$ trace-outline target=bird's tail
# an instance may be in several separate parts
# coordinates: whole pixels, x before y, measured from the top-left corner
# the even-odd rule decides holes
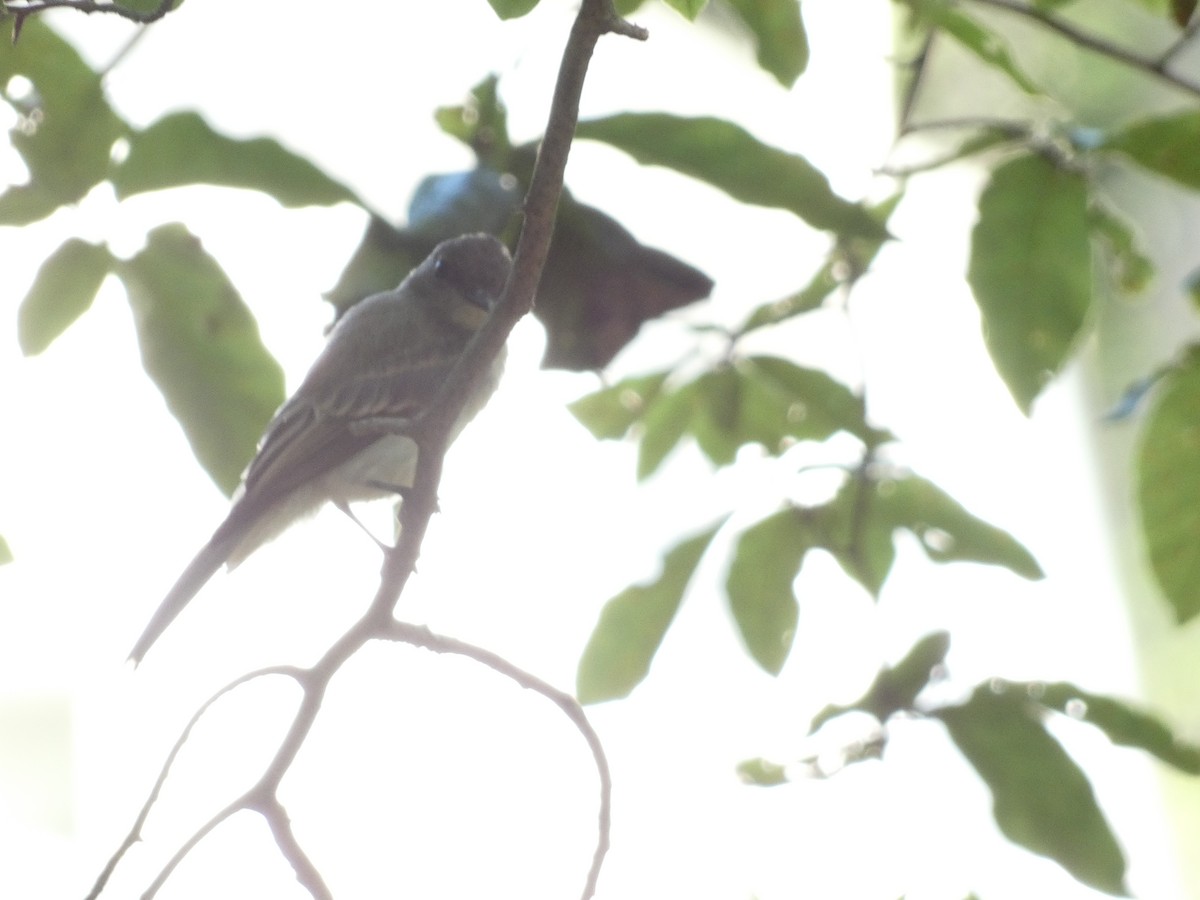
[[[225,529],[220,529],[201,550],[184,571],[162,601],[128,656],[137,666],[152,645],[189,602],[228,558],[236,542],[224,533]]]

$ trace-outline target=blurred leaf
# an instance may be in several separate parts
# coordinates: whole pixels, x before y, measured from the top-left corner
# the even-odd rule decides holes
[[[762,787],[771,787],[780,785],[788,782],[785,767],[762,758],[757,758],[740,762],[735,770],[744,783]]]
[[[914,710],[917,697],[928,685],[935,669],[943,664],[950,645],[949,632],[937,631],[922,637],[909,651],[903,659],[894,666],[881,668],[870,688],[859,699],[848,705],[829,705],[813,718],[809,733],[816,731],[832,719],[852,711],[860,711],[871,715],[882,725],[896,713]]]
[[[1189,296],[1193,305],[1200,307],[1200,267],[1194,270],[1185,278],[1183,287]]]
[[[1173,115],[1143,120],[1114,133],[1100,147],[1124,153],[1139,165],[1194,190],[1200,189],[1200,154],[1195,151],[1200,144],[1200,112],[1189,111]]]
[[[834,273],[836,265],[833,261],[827,261],[814,275],[808,284],[796,292],[782,299],[757,307],[737,331],[741,335],[756,329],[777,324],[798,315],[820,308],[828,296],[838,288],[841,283]]]
[[[77,202],[107,176],[112,146],[126,127],[105,101],[100,78],[69,45],[37,17],[27,17],[18,42],[0,41],[0,92],[21,118],[9,135],[30,173],[29,183],[9,188],[0,197],[0,224],[22,225],[44,217],[60,206]],[[14,96],[9,93],[12,77],[21,74],[33,84],[28,95]]]
[[[641,482],[653,474],[690,428],[695,412],[698,392],[695,381],[671,391],[664,392],[653,401],[643,418],[643,430],[639,440],[637,478]]]
[[[881,492],[871,477],[861,471],[848,478],[831,501],[815,511],[822,530],[822,546],[831,553],[845,572],[867,590],[873,598],[877,598],[895,560],[894,533],[896,524],[876,500]]]
[[[660,392],[669,372],[661,372],[629,378],[572,402],[567,408],[597,439],[615,439],[623,437],[632,425],[641,418]]]
[[[500,19],[505,20],[526,15],[537,5],[538,0],[487,0],[490,4]]]
[[[800,440],[824,440],[838,431],[844,431],[857,437],[870,447],[892,439],[890,433],[872,427],[866,422],[863,398],[822,371],[803,367],[779,357],[754,356],[739,362],[739,370],[746,380],[758,383],[773,394],[771,417],[782,426],[782,434],[774,440],[778,446],[784,434]],[[744,431],[753,432],[754,428],[748,415],[743,415],[742,426]],[[778,453],[781,447],[763,444],[771,453]]]
[[[427,176],[420,182],[410,202],[408,212],[408,231],[431,242],[431,248],[443,240],[466,233],[483,232],[502,235],[513,217],[519,213],[522,197],[515,178],[502,175],[492,169],[481,166],[469,171]]]
[[[1197,4],[1197,0],[1171,0],[1172,19],[1182,28],[1186,28],[1190,23],[1195,11]]]
[[[6,540],[0,535],[0,565],[4,565],[13,562],[14,557],[10,548]]]
[[[1102,239],[1109,255],[1113,281],[1126,293],[1137,293],[1144,289],[1154,275],[1154,264],[1138,247],[1130,223],[1095,204],[1090,211],[1093,234]]]
[[[708,0],[664,0],[668,5],[675,9],[690,20],[694,20],[704,8],[707,4]]]
[[[1058,862],[1076,879],[1096,889],[1115,895],[1126,895],[1124,856],[1099,808],[1093,790],[1082,771],[1044,727],[1031,703],[1013,692],[995,693],[985,686],[978,688],[964,705],[939,709],[932,714],[944,722],[952,739],[992,792],[994,817],[1002,832],[1015,843]]]
[[[354,304],[368,296],[395,288],[411,270],[427,256],[437,242],[393,226],[377,216],[372,216],[369,220],[361,240],[333,288],[324,294],[324,298],[333,305],[339,317]]]
[[[646,676],[651,662],[683,598],[684,593],[700,560],[716,533],[724,523],[724,518],[709,529],[680,543],[665,555],[661,575],[649,584],[631,586],[607,602],[581,658],[577,675],[577,696],[581,703],[593,703],[627,696]]]
[[[1149,564],[1179,623],[1188,622],[1200,614],[1200,349],[1193,347],[1178,366],[1164,375],[1155,404],[1145,425],[1137,461],[1137,494]]]
[[[738,539],[726,582],[726,589],[735,623],[752,657],[767,671],[775,675],[779,674],[789,654],[795,638],[799,609],[793,586],[805,554],[816,544],[811,526],[804,511],[789,507],[767,517],[744,531]]]
[[[127,286],[145,369],[163,394],[171,413],[180,422],[199,461],[222,489],[229,493],[238,485],[242,470],[253,455],[266,424],[283,399],[283,371],[261,344],[256,322],[222,269],[182,224],[168,224],[149,232],[145,248],[129,261],[118,263],[116,271]]]
[[[994,172],[979,201],[979,219],[973,231],[967,277],[980,308],[987,345],[996,367],[1022,411],[1028,414],[1034,399],[1062,366],[1082,333],[1092,298],[1092,262],[1089,235],[1087,186],[1083,176],[1037,155],[1023,155],[1001,165]]]
[[[166,116],[130,136],[128,156],[113,171],[112,180],[118,196],[123,199],[134,194],[193,184],[211,184],[258,191],[268,194],[286,207],[310,205],[330,205],[340,202],[359,203],[353,192],[328,176],[306,159],[287,150],[272,139],[235,140],[213,131],[198,113],[180,112]]]
[[[1044,574],[1033,555],[1007,532],[972,515],[955,500],[931,482],[913,474],[894,481],[881,484],[876,501],[889,521],[914,533],[929,557],[936,562],[964,561],[1003,566],[1018,575],[1033,580],[1043,578]]]
[[[1030,685],[1030,696],[1040,704],[1097,727],[1115,744],[1141,749],[1179,770],[1192,775],[1200,774],[1200,745],[1187,743],[1179,739],[1156,717],[1113,698],[1089,693],[1067,683]]]
[[[798,0],[725,0],[754,35],[757,45],[757,59],[760,66],[775,77],[783,87],[791,87],[806,68],[809,56],[809,47]]]
[[[942,0],[922,0],[918,4],[922,16],[986,64],[1006,75],[1014,84],[1027,94],[1041,94],[1041,90],[1017,65],[1004,40],[997,33],[982,26],[975,20],[951,7]]]
[[[95,245],[72,237],[62,244],[40,267],[33,284],[20,305],[18,312],[18,339],[22,352],[28,356],[40,354],[81,315],[89,308],[105,277],[113,266],[113,257],[105,245]]]
[[[511,166],[512,148],[508,134],[506,109],[498,96],[498,76],[490,75],[471,89],[467,99],[463,104],[438,108],[435,112],[435,121],[444,132],[466,144],[476,154],[478,165],[502,172],[509,172]]]
[[[688,118],[659,113],[622,113],[610,117],[579,122],[577,137],[606,142],[629,154],[642,164],[665,166],[715,186],[741,202],[789,210],[814,227],[849,235],[886,239],[886,229],[862,207],[834,194],[825,175],[803,158],[763,144],[736,124],[710,117]]]
[[[627,16],[634,12],[644,4],[645,0],[615,0],[614,6],[618,14],[623,17]]]
[[[694,382],[694,408],[690,430],[702,452],[717,466],[731,465],[742,442],[742,437],[737,428],[739,413],[741,405],[741,380],[732,365],[721,365],[702,375]]]
[[[643,245],[614,219],[596,209],[578,202],[565,192],[560,201],[553,240],[539,287],[534,312],[548,332],[542,367],[583,370],[602,369],[634,338],[644,323],[710,295],[714,283],[703,272],[659,250]]]
[[[125,8],[144,15],[152,13],[158,10],[162,3],[162,0],[115,0],[115,5]],[[172,9],[182,6],[183,0],[175,0],[171,4]]]

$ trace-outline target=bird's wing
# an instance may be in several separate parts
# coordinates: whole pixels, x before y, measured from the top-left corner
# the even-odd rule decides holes
[[[301,390],[280,411],[267,430],[261,448],[246,473],[242,503],[263,509],[359,453],[378,438],[379,434],[357,433],[351,423],[369,418],[410,419],[425,411],[455,361],[435,352],[398,360],[365,372],[329,393]]]

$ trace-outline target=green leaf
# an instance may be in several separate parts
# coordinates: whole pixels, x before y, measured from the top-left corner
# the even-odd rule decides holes
[[[942,32],[951,37],[983,62],[1001,72],[1027,94],[1041,94],[1041,90],[1016,64],[1003,39],[995,32],[981,26],[978,22],[956,10],[945,6],[938,0],[921,4],[929,18]]]
[[[694,21],[707,4],[708,0],[666,0],[667,4],[682,14],[689,20]]]
[[[691,425],[695,412],[697,392],[696,383],[692,382],[672,391],[663,392],[651,403],[642,421],[643,430],[639,440],[637,476],[639,481],[643,481],[655,472],[668,455],[678,444]]]
[[[500,19],[505,20],[523,16],[536,7],[538,0],[487,0],[490,4]]]
[[[691,421],[691,432],[702,452],[718,467],[732,464],[743,441],[738,426],[740,416],[742,387],[741,380],[733,365],[721,365],[716,369],[705,373],[694,382],[694,411]]]
[[[1190,111],[1174,115],[1144,120],[1114,133],[1100,147],[1123,153],[1139,165],[1194,190],[1200,190],[1200,153],[1195,152],[1200,143],[1200,112]]]
[[[896,713],[914,711],[918,695],[927,687],[936,668],[943,665],[950,646],[949,632],[937,631],[922,637],[895,666],[881,668],[870,688],[856,701],[848,705],[829,705],[815,716],[810,726],[810,733],[814,732],[832,719],[852,711],[860,711],[871,715],[882,725]]]
[[[757,58],[759,65],[785,87],[791,87],[806,68],[809,56],[809,47],[798,0],[727,0],[728,4],[746,25],[754,36],[757,44]]]
[[[669,373],[665,371],[630,378],[574,401],[567,408],[597,439],[617,439],[623,437],[633,425],[645,414],[647,409],[660,393]]]
[[[1154,575],[1180,623],[1188,622],[1200,614],[1200,500],[1200,467],[1197,463],[1197,449],[1200,445],[1200,349],[1192,348],[1180,365],[1165,374],[1158,388],[1158,397],[1146,423],[1137,460],[1137,496],[1146,546]]]
[[[309,161],[287,150],[272,139],[235,140],[215,132],[196,112],[181,112],[165,116],[129,138],[129,154],[113,173],[112,178],[118,197],[123,198],[139,193],[198,183],[218,185],[260,191],[273,197],[284,206],[329,205],[344,201],[359,203],[353,192],[324,173]]]
[[[1114,698],[1093,694],[1066,683],[1028,684],[1027,694],[1042,705],[1099,728],[1115,744],[1141,749],[1179,770],[1192,775],[1200,775],[1200,745],[1187,743],[1179,739],[1157,718]]]
[[[708,117],[688,118],[659,113],[626,113],[579,123],[577,135],[581,138],[603,141],[622,150],[644,165],[662,165],[713,185],[741,202],[788,210],[816,228],[877,239],[887,238],[886,229],[864,208],[832,193],[827,177],[802,157],[763,144],[735,123]]]
[[[787,508],[767,517],[744,531],[738,540],[726,582],[726,589],[735,622],[750,654],[767,672],[778,675],[791,651],[797,626],[799,609],[793,586],[806,552],[814,546],[814,534],[802,510]]]
[[[724,518],[709,529],[680,543],[665,555],[661,575],[649,584],[631,586],[608,601],[582,655],[577,675],[577,695],[581,703],[593,703],[627,696],[646,676],[651,662],[682,601],[684,593],[700,560],[716,533],[724,523]]]
[[[979,687],[964,705],[939,709],[934,713],[946,726],[953,741],[991,790],[995,820],[1006,837],[1033,852],[1052,858],[1082,883],[1114,895],[1126,895],[1124,857],[1097,803],[1093,790],[1080,768],[1045,729],[1035,709],[1023,696],[1010,692],[997,694],[986,687]]]
[[[820,370],[805,368],[780,357],[756,356],[747,358],[740,363],[739,370],[747,382],[758,383],[774,397],[771,415],[782,427],[780,437],[784,435],[800,440],[823,440],[841,430],[857,437],[870,447],[892,439],[892,435],[867,424],[863,398]],[[745,412],[742,419],[744,430],[753,434],[754,426],[749,412]],[[776,453],[781,449],[764,443],[769,451]]]
[[[18,309],[18,339],[22,352],[28,356],[40,354],[81,315],[89,308],[101,284],[113,265],[113,257],[105,245],[95,245],[72,237],[62,244],[40,267],[34,282]]]
[[[28,184],[12,187],[0,195],[0,224],[22,225],[44,217],[60,206],[77,202],[107,176],[112,147],[127,126],[113,113],[104,97],[101,80],[73,48],[36,17],[28,17],[17,42],[0,41],[0,87],[8,104],[23,118],[10,134],[13,147],[19,152],[31,175]],[[11,78],[21,74],[33,85],[28,97],[8,94]]]
[[[882,509],[879,498],[886,495],[887,484],[879,485],[867,474],[859,472],[847,479],[831,501],[814,511],[822,530],[822,546],[831,553],[845,572],[861,584],[876,599],[895,559],[894,537],[895,523]]]
[[[223,490],[232,493],[269,419],[283,399],[283,371],[260,342],[256,321],[218,264],[182,224],[168,224],[150,231],[145,248],[129,261],[118,264],[116,271],[126,286],[134,316],[145,369],[164,396],[173,415],[180,422],[199,461]]]
[[[915,534],[929,558],[937,562],[965,561],[1002,566],[1025,578],[1035,580],[1044,577],[1044,573],[1031,553],[1007,532],[974,516],[936,485],[920,477],[910,475],[889,484],[885,490],[881,490],[877,501],[887,519]]]
[[[10,548],[6,540],[0,535],[0,565],[5,565],[13,562],[14,557]]]
[[[737,773],[743,782],[760,787],[771,787],[780,785],[788,782],[785,767],[762,758],[756,758],[740,762],[736,768]]]
[[[762,327],[778,324],[793,317],[821,307],[826,298],[838,288],[841,282],[835,275],[835,263],[829,260],[818,270],[807,285],[789,296],[758,307],[749,316],[736,333],[743,334]]]
[[[988,348],[998,370],[1022,411],[1028,414],[1034,399],[1063,365],[1084,329],[1092,298],[1092,270],[1087,185],[1083,176],[1037,155],[1023,155],[1000,166],[994,172],[979,201],[979,219],[973,231],[967,277],[980,308]]]
[[[506,108],[498,96],[498,76],[490,75],[472,88],[466,101],[460,105],[440,107],[435,111],[434,118],[440,128],[449,135],[463,142],[475,152],[478,164],[500,172],[514,172],[513,151],[508,133]]]
[[[1101,240],[1106,248],[1110,263],[1109,267],[1113,281],[1126,293],[1137,293],[1144,289],[1154,275],[1154,265],[1137,245],[1131,224],[1095,203],[1090,211],[1093,234]]]

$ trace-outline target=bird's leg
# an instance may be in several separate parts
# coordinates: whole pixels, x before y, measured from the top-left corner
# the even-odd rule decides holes
[[[385,553],[394,549],[375,536],[359,518],[354,513],[347,502],[343,501],[335,501],[334,505],[347,516]]]

